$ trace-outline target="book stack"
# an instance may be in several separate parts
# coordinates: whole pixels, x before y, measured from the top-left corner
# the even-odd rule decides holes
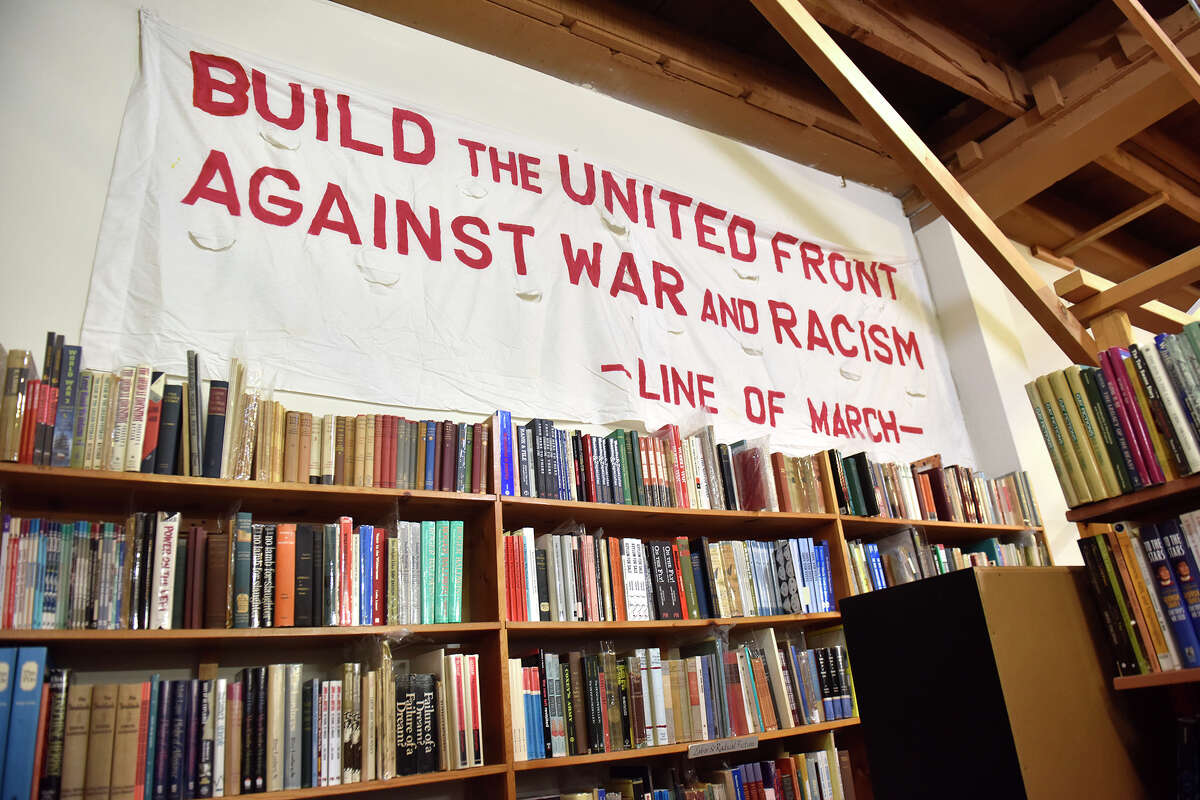
[[[500,491],[503,495],[646,506],[709,509],[789,511],[824,514],[826,505],[821,493],[821,454],[797,457],[768,452],[765,439],[753,442],[717,443],[711,424],[688,436],[681,436],[678,426],[667,425],[650,435],[622,429],[600,436],[556,428],[550,420],[536,418],[523,425],[513,423],[510,412],[498,411],[492,421],[497,431],[501,470]]]
[[[134,513],[124,523],[56,520],[4,516],[0,548],[0,626],[10,629],[115,629],[242,628],[429,624],[462,622],[463,521],[396,522],[387,526],[356,525],[349,516],[327,524],[258,523],[246,511],[235,514],[220,531],[209,532],[203,524],[185,526],[179,512]]]
[[[955,465],[942,467],[939,455],[910,464],[880,463],[871,461],[864,452],[842,457],[839,451],[830,451],[831,463],[835,465],[835,492],[841,513],[872,517],[881,516],[895,519],[936,520],[987,524],[1040,526],[1040,519],[1027,476],[1024,472],[1012,472],[993,479],[985,478],[982,472]]]
[[[509,620],[554,622],[721,618],[831,612],[834,608],[828,544],[807,538],[755,541],[693,539],[649,540],[607,537],[602,530],[589,532],[581,525],[565,525],[557,532],[538,535],[529,526],[503,536]]]
[[[707,640],[680,648],[645,647],[619,654],[608,648],[589,653],[573,650],[563,654],[540,650],[508,661],[514,749],[518,760],[609,752],[781,730],[855,716],[852,681],[840,628],[807,634],[800,632],[778,639],[773,628],[763,628],[738,641]],[[828,642],[827,646],[808,648],[813,639]]]
[[[927,543],[922,532],[914,527],[910,527],[871,543],[858,539],[847,541],[851,564],[850,581],[853,593],[857,594],[907,583],[924,578],[974,566],[1049,566],[1051,562],[1043,539],[1032,530],[1000,538],[992,537],[961,547]]]
[[[1076,365],[1045,375],[1025,386],[1068,506],[1075,506],[1131,492],[1200,471],[1200,323],[1191,323],[1179,335],[1158,334],[1152,346],[1133,345],[1129,348],[1112,348],[1101,353],[1101,368]]]
[[[1155,523],[1116,523],[1111,530],[1077,540],[1116,660],[1119,675],[1135,675],[1176,669],[1200,667],[1200,573],[1195,555],[1200,551],[1200,511],[1193,511]]]
[[[46,648],[0,649],[0,665],[27,670],[0,695],[0,705],[13,705],[7,721],[10,733],[6,755],[4,797],[27,797],[31,785],[56,797],[212,797],[357,783],[408,774],[483,765],[477,655],[435,650],[394,660],[385,643],[374,666],[350,661],[332,669],[298,664],[274,664],[227,671],[229,675],[165,680],[156,674],[143,681],[94,685],[75,681],[69,670],[48,668]]]
[[[677,769],[673,768],[658,776],[654,770],[635,770],[612,768],[613,775],[600,786],[535,798],[531,800],[753,800],[757,798],[788,798],[794,800],[855,800],[850,752],[836,749],[831,739],[823,749],[792,755],[785,752],[773,759],[726,766],[701,779],[689,768],[681,779]]]
[[[166,374],[147,365],[133,365],[112,373],[82,368],[82,350],[50,332],[41,374],[30,351],[14,350],[7,352],[4,395],[0,405],[0,460],[51,466],[217,478],[463,492],[485,492],[490,468],[490,426],[484,422],[416,421],[390,414],[326,415],[290,410],[265,395],[240,359],[231,359],[228,379],[209,379],[206,394],[202,389],[197,352],[187,351],[188,376],[179,383],[168,382]]]

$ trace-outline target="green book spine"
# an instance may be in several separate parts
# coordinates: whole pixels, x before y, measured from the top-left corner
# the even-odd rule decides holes
[[[618,455],[618,460],[622,476],[621,497],[623,504],[628,505],[632,505],[632,496],[630,492],[630,484],[632,476],[624,441],[619,430],[610,433],[605,438],[613,440],[617,447]]]
[[[233,624],[233,628],[249,628],[250,580],[252,553],[251,514],[240,511],[236,516],[234,526]]]
[[[436,554],[436,524],[432,521],[422,521],[420,541],[421,553],[421,623],[426,624],[435,623]]]
[[[640,453],[639,436],[637,431],[623,431],[626,438],[633,476],[633,492],[636,497],[635,504],[645,506],[647,502]]]
[[[843,458],[843,467],[850,492],[849,502],[851,515],[864,516],[866,506],[862,488],[860,484],[857,471],[850,458]]]
[[[171,627],[176,630],[184,628],[185,610],[185,603],[187,595],[187,551],[190,544],[186,536],[178,535],[177,539],[173,594],[172,616]]]
[[[1089,369],[1082,369],[1079,376],[1084,388],[1092,414],[1091,415],[1094,426],[1100,434],[1103,444],[1109,455],[1121,493],[1132,492],[1135,488],[1131,479],[1111,421],[1107,414],[1097,386],[1095,372]]]
[[[1134,628],[1134,621],[1120,579],[1118,570],[1114,567],[1113,558],[1109,548],[1109,542],[1106,536],[1100,535],[1095,537],[1104,567],[1110,589],[1115,597],[1117,606],[1126,635],[1130,642],[1141,674],[1149,674],[1151,670],[1142,647],[1138,632]]]
[[[679,559],[679,570],[683,580],[684,591],[688,606],[688,619],[697,619],[701,617],[693,571],[689,543],[686,537],[679,537],[676,541]]]
[[[471,491],[471,481],[473,470],[474,430],[473,425],[465,425],[463,432],[465,443],[464,476],[464,483],[463,487],[460,491],[468,492]]]
[[[449,522],[449,604],[447,621],[454,623],[462,622],[463,541],[464,523],[460,520],[454,520]]]
[[[449,622],[449,576],[450,560],[449,556],[450,542],[449,521],[439,520],[436,524],[436,533],[435,596],[434,622],[440,624]]]
[[[1200,322],[1192,322],[1185,326],[1182,331],[1183,337],[1187,342],[1196,358],[1200,360]]]

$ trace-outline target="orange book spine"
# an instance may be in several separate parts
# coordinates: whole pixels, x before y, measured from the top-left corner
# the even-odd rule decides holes
[[[280,523],[277,527],[276,541],[275,614],[275,627],[293,627],[295,623],[294,605],[295,593],[295,571],[296,525],[292,523]]]
[[[620,540],[615,538],[607,538],[607,542],[609,550],[609,561],[614,612],[617,621],[627,621],[627,611],[625,601],[623,565],[621,554]]]
[[[373,439],[372,460],[372,475],[371,486],[381,488],[383,479],[382,468],[385,449],[384,440],[385,420],[383,415],[373,415],[373,423],[371,427],[371,434]]]

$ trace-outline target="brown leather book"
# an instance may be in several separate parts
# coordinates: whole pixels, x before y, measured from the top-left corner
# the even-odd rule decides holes
[[[344,485],[355,485],[356,439],[356,417],[347,417],[345,429]]]
[[[457,427],[453,422],[447,420],[439,424],[441,432],[441,443],[439,463],[439,488],[443,491],[455,491],[455,479]]]
[[[300,413],[295,411],[287,411],[285,419],[285,427],[283,473],[283,482],[294,482],[298,480],[298,474],[300,451]]]
[[[364,437],[360,440],[360,444],[366,443],[363,458],[363,486],[372,487],[376,485],[376,475],[377,465],[375,452],[376,448],[376,436],[375,432],[376,422],[376,415],[366,415],[365,420]]]
[[[89,737],[93,686],[72,683],[68,686],[67,699],[67,713],[65,718],[62,771],[59,800],[82,800],[84,789]]]
[[[359,414],[354,420],[354,478],[352,486],[365,486],[364,467],[367,451],[367,417]]]
[[[225,765],[225,796],[240,795],[242,785],[241,772],[243,718],[243,683],[239,681],[231,681],[228,685],[226,698],[217,700],[226,702],[226,742]]]
[[[136,793],[136,784],[139,768],[144,769],[144,764],[139,761],[138,756],[143,690],[143,683],[120,684],[117,691],[117,708],[115,720],[115,732],[112,748],[111,789],[110,800],[134,800]]]
[[[85,773],[84,800],[107,800],[110,794],[118,688],[117,684],[94,685],[89,726],[89,734]]]
[[[585,686],[581,651],[568,651],[568,661],[571,684],[571,697],[569,701],[573,707],[573,712],[576,742],[580,753],[587,752],[588,735],[587,730],[587,707],[584,702],[584,696]]]
[[[427,421],[417,422],[417,429],[414,436],[414,443],[416,451],[415,462],[414,488],[421,490],[425,489],[425,479],[426,447]]]
[[[297,447],[297,454],[295,470],[295,474],[292,480],[304,483],[309,483],[309,472],[311,457],[311,447],[313,418],[311,413],[303,412],[298,414]]]
[[[225,534],[206,537],[206,550],[204,563],[203,620],[203,627],[217,629],[226,627],[226,613],[229,548],[229,537]]]
[[[385,415],[372,415],[371,420],[372,457],[371,468],[371,486],[380,488],[383,484],[383,465],[386,452],[385,433],[387,425]]]
[[[481,492],[481,479],[484,467],[483,445],[483,431],[488,427],[481,423],[473,423],[472,428],[472,441],[471,470],[469,491],[475,493]]]
[[[765,728],[769,731],[778,729],[778,722],[762,657],[752,652],[749,658],[749,664],[753,672],[754,684]]]
[[[345,476],[346,417],[338,415],[335,420],[334,459],[334,485],[344,485]]]
[[[204,626],[204,592],[208,563],[207,556],[208,538],[206,527],[193,525],[190,535],[187,557],[188,561],[188,571],[186,588],[185,627],[190,628],[200,628]]]
[[[781,453],[775,452],[770,454],[772,478],[775,483],[780,512],[792,512],[798,510],[794,503],[788,476],[787,458]]]

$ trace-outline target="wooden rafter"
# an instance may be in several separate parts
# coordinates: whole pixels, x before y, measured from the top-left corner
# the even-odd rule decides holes
[[[1008,239],[925,144],[798,0],[752,0],[756,7],[915,182],[1070,359],[1084,363],[1096,364],[1096,343],[1076,319],[1068,313],[1050,286],[1034,271]]]
[[[1138,274],[1071,307],[1070,311],[1077,319],[1086,322],[1118,309],[1128,312],[1146,302],[1157,298],[1166,289],[1200,280],[1200,245],[1157,266]]]
[[[1160,192],[1092,228],[1078,235],[1052,250],[1058,256],[1069,256],[1091,243],[1151,211],[1168,201],[1168,195],[1164,192]]]
[[[1095,163],[1120,178],[1146,192],[1161,192],[1168,195],[1168,206],[1195,221],[1200,223],[1200,196],[1165,175],[1137,157],[1121,149],[1116,149],[1097,158]]]
[[[1193,321],[1193,317],[1164,303],[1153,300],[1129,308],[1127,313],[1130,321],[1139,328],[1150,331],[1174,333],[1179,332],[1183,326]],[[1054,281],[1055,292],[1063,299],[1076,304],[1081,303],[1100,294],[1116,285],[1111,281],[1081,269],[1077,269]]]
[[[1156,21],[1137,0],[1113,0],[1116,4],[1159,56],[1175,74],[1184,87],[1196,101],[1200,103],[1200,75],[1183,54],[1163,31]]]
[[[1023,113],[1029,106],[1026,96],[1028,92],[1020,73],[999,56],[938,22],[920,14],[908,4],[902,6],[882,0],[809,0],[806,7],[819,22],[884,54],[1011,117]]]

